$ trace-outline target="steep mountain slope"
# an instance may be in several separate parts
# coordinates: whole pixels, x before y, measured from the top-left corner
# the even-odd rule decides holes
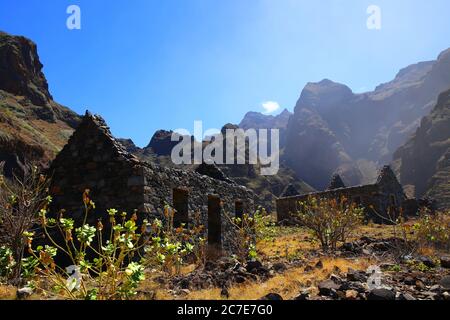
[[[257,112],[248,112],[240,123],[238,127],[245,130],[252,129],[280,129],[280,148],[284,148],[286,140],[286,132],[289,119],[293,114],[286,109],[284,109],[280,114],[275,116],[271,115],[265,115],[261,113]]]
[[[431,113],[422,119],[421,124],[416,133],[411,139],[394,154],[394,163],[400,175],[401,182],[405,185],[410,185],[414,187],[416,196],[428,196],[434,198],[441,208],[450,208],[450,89],[440,95],[437,104]]]
[[[259,165],[248,164],[239,164],[230,165],[224,164],[216,166],[226,178],[249,188],[259,195],[265,204],[266,209],[270,210],[276,197],[280,196],[283,191],[289,184],[295,187],[300,193],[306,193],[314,191],[312,187],[297,178],[293,170],[281,164],[278,174],[273,176],[263,176],[258,173],[260,169]],[[189,171],[197,170],[199,165],[174,165],[170,157],[172,149],[175,145],[171,140],[171,131],[160,130],[155,133],[150,143],[146,148],[139,148],[129,139],[119,139],[123,146],[131,153],[135,155],[142,160],[158,164],[163,166],[174,167]],[[237,129],[239,126],[228,124],[222,128],[222,133],[227,129]],[[210,143],[203,142],[203,149]],[[248,161],[248,151],[246,148],[245,153]],[[224,151],[226,143],[224,141]]]
[[[43,66],[39,59],[36,46],[33,42],[23,37],[12,36],[0,31],[0,162],[5,162],[5,175],[11,176],[13,171],[20,175],[28,167],[30,162],[34,162],[40,165],[45,166],[65,144],[79,121],[79,117],[69,109],[54,102],[49,92],[47,81],[42,71]]]
[[[376,167],[391,161],[393,153],[412,135],[420,123],[420,119],[429,113],[436,103],[438,94],[450,87],[450,49],[440,54],[437,60],[415,64],[401,70],[393,81],[379,86],[372,92],[355,94],[347,86],[327,80],[316,83],[309,83],[303,90],[294,110],[294,115],[290,117],[287,131],[285,160],[295,170],[299,177],[316,188],[324,189],[333,173],[340,173],[347,184],[354,184],[368,180]]]

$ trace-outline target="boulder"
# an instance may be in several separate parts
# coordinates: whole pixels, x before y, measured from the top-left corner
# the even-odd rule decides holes
[[[440,264],[442,268],[450,268],[450,256],[444,256],[440,258]]]
[[[446,291],[450,290],[450,276],[445,276],[444,279],[443,277],[439,283],[442,288]]]
[[[319,291],[319,295],[326,296],[331,296],[335,295],[336,291],[339,290],[340,286],[341,285],[336,283],[332,280],[327,280],[320,283],[319,283],[318,287]]]
[[[283,299],[280,294],[274,293],[270,293],[265,296],[259,299],[260,300],[278,301],[284,300]]]
[[[383,288],[378,288],[380,289],[375,289],[370,292],[367,298],[369,300],[395,300],[396,296],[396,295],[393,291]]]
[[[350,268],[349,269],[347,273],[347,280],[353,282],[366,282],[367,280],[366,272],[364,271],[357,271]]]

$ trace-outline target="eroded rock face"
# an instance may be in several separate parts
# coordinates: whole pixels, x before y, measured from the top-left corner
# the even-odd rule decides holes
[[[36,45],[30,40],[23,37],[13,36],[0,31],[0,160],[5,162],[5,175],[11,177],[13,172],[19,176],[25,173],[32,163],[39,166],[44,167],[51,161],[58,151],[63,147],[73,130],[79,123],[80,117],[69,109],[53,101],[48,89],[47,81],[42,71],[42,66],[37,51]]]
[[[450,90],[441,94],[437,104],[431,114],[423,119],[420,126],[413,138],[409,141],[396,152],[394,157],[399,169],[401,184],[414,186],[417,197],[427,196],[435,199],[439,208],[450,208],[450,185],[449,181],[450,173]]]
[[[153,152],[159,156],[170,156],[173,148],[180,142],[177,141],[173,142],[171,140],[173,132],[164,130],[160,130],[155,133],[146,149],[147,149],[151,148]]]
[[[48,89],[47,81],[42,71],[43,66],[39,59],[36,45],[31,41],[23,37],[16,37],[0,32],[0,89],[11,93],[17,95],[28,97],[33,104],[41,106],[49,103],[52,99]]]
[[[359,161],[367,161],[379,165],[390,162],[393,154],[414,132],[420,123],[420,119],[429,113],[436,103],[439,94],[450,87],[450,49],[440,54],[437,60],[415,64],[400,71],[393,81],[378,86],[374,91],[355,95],[347,86],[327,80],[316,83],[310,83],[305,87],[290,119],[287,129],[285,160],[296,172],[298,177],[315,188],[323,190],[327,185],[329,177],[335,173],[339,173],[347,184],[359,184],[361,179],[373,175],[374,169],[369,172],[365,169],[360,168]]]

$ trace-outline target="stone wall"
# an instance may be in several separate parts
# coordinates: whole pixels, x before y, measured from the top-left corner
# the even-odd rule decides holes
[[[217,195],[221,201],[221,207],[222,243],[225,248],[232,248],[233,228],[228,217],[235,217],[235,204],[237,200],[239,214],[243,210],[250,213],[254,211],[256,197],[253,192],[243,186],[218,180],[192,172],[163,167],[140,161],[134,156],[125,151],[122,145],[114,139],[103,119],[87,114],[67,144],[53,162],[50,169],[52,177],[51,192],[53,197],[52,212],[58,212],[61,208],[78,221],[83,215],[82,192],[89,188],[91,197],[96,204],[96,209],[88,218],[89,223],[94,224],[99,219],[107,221],[107,209],[112,208],[132,214],[135,209],[140,219],[163,218],[163,211],[166,204],[176,208],[180,211],[179,222],[189,222],[194,213],[200,213],[202,223],[208,228],[208,195]]]
[[[277,217],[279,222],[286,221],[296,222],[292,217],[292,213],[298,212],[298,202],[305,201],[310,197],[315,197],[321,199],[339,199],[343,197],[354,203],[358,204],[365,208],[365,212],[366,218],[378,223],[387,223],[390,215],[394,214],[402,207],[405,202],[406,198],[402,187],[395,176],[390,167],[386,166],[381,171],[378,179],[375,184],[336,189],[301,195],[277,199]]]

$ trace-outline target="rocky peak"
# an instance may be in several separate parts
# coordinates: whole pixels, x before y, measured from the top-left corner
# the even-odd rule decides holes
[[[389,181],[396,181],[397,179],[396,175],[395,174],[391,168],[391,166],[385,165],[381,170],[378,178],[377,183],[378,184]]]
[[[156,155],[161,156],[167,156],[171,155],[172,149],[180,142],[176,141],[172,141],[172,137],[173,131],[159,130],[153,136],[150,142],[146,148],[144,149],[152,149],[152,150]]]
[[[305,87],[302,92],[299,100],[297,103],[296,109],[306,108],[319,109],[327,108],[331,106],[334,106],[340,102],[348,100],[353,97],[353,93],[351,89],[343,84],[337,83],[327,79],[325,79],[317,83],[308,83]]]
[[[30,100],[34,105],[41,106],[48,104],[52,99],[48,89],[48,83],[42,71],[43,66],[40,61],[35,43],[25,37],[17,36],[12,36],[0,31],[0,89],[15,95],[24,96]]]
[[[297,196],[301,194],[300,193],[294,185],[295,184],[289,183],[291,184],[288,184],[281,194],[280,196],[281,198]]]
[[[328,188],[328,190],[340,189],[341,188],[346,188],[346,187],[340,175],[339,174],[335,174],[332,178],[332,179]]]
[[[239,127],[245,130],[250,129],[285,129],[292,114],[292,113],[285,109],[281,113],[275,116],[271,115],[266,115],[259,112],[248,112],[243,119],[239,125]]]

